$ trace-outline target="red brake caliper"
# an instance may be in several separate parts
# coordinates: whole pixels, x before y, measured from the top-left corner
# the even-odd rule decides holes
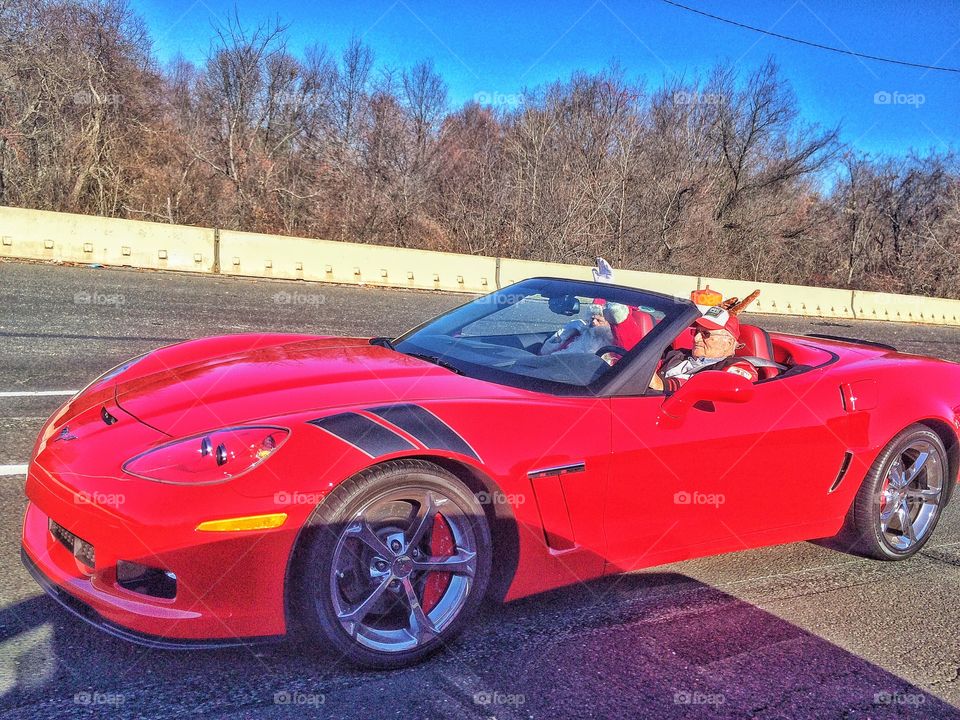
[[[434,520],[430,541],[430,554],[435,557],[446,557],[454,554],[455,546],[451,530],[447,522],[440,513],[436,513]],[[431,572],[427,576],[425,581],[421,606],[424,612],[428,613],[434,608],[448,588],[451,578],[451,574],[447,572]]]

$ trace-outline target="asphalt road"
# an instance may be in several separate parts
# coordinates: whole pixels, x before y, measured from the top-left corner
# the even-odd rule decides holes
[[[230,718],[320,717],[343,718],[599,718],[696,717],[815,718],[960,717],[960,505],[951,506],[933,539],[919,556],[905,563],[879,563],[847,555],[819,544],[801,543],[670,565],[488,608],[457,644],[420,667],[389,673],[357,671],[297,643],[200,652],[146,650],[111,638],[70,618],[42,593],[19,563],[19,528],[25,503],[21,476],[0,477],[0,718],[120,717],[169,718],[195,715]],[[3,397],[4,392],[75,390],[124,359],[177,340],[218,333],[269,330],[346,334],[394,334],[464,300],[454,295],[1,262],[0,267],[0,466],[24,464],[40,425],[64,397]],[[769,329],[849,335],[891,343],[904,350],[960,360],[960,330],[862,322],[831,322],[753,317]]]

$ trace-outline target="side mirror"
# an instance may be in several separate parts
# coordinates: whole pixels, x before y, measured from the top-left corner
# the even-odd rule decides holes
[[[682,420],[692,407],[701,401],[735,403],[743,403],[752,399],[755,389],[753,383],[743,376],[731,372],[706,370],[694,375],[675,393],[665,399],[661,406],[661,413],[671,419]]]

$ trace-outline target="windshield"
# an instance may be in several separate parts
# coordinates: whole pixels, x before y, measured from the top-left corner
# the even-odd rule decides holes
[[[432,361],[469,376],[534,390],[564,392],[590,389],[603,381],[644,345],[649,333],[660,323],[682,314],[689,304],[664,295],[602,283],[540,278],[521,282],[468,303],[407,333],[393,344],[398,351]]]

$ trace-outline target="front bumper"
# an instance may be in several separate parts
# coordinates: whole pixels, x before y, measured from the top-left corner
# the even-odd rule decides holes
[[[61,476],[33,462],[28,472],[27,493],[29,502],[24,520],[21,552],[24,564],[41,586],[71,612],[111,634],[155,647],[222,646],[285,635],[286,627],[284,592],[287,564],[299,525],[293,517],[287,526],[269,531],[206,533],[196,531],[197,519],[263,512],[265,500],[245,498],[219,490],[216,504],[198,488],[175,488],[141,481],[131,482],[121,504],[100,505],[96,494],[78,495]],[[120,559],[175,573],[177,594],[172,598],[156,597],[121,586],[117,577],[117,564]],[[50,519],[93,546],[96,567],[87,567],[50,531]],[[180,513],[168,512],[174,506],[187,509]]]
[[[138,632],[109,621],[104,618],[91,607],[49,579],[40,569],[30,556],[25,547],[21,547],[21,560],[24,566],[41,588],[63,608],[71,614],[113,637],[154,649],[174,650],[181,649],[216,649],[265,642],[281,641],[283,635],[275,636],[209,640],[205,639],[174,639]]]

